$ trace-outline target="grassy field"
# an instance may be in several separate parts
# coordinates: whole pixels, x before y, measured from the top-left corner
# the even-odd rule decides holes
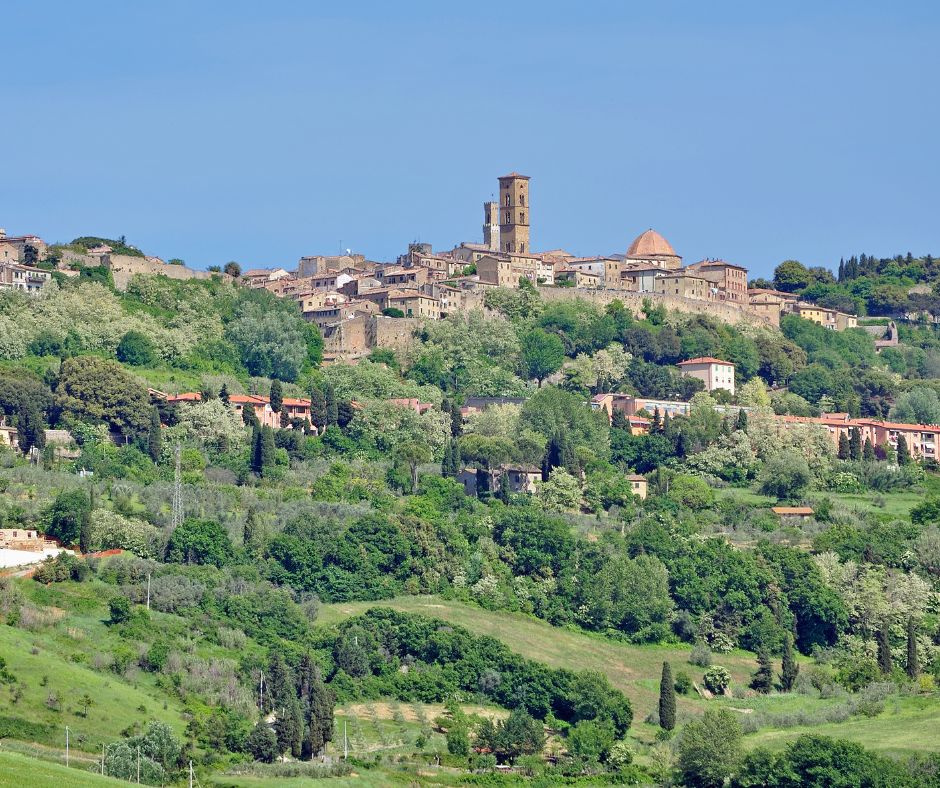
[[[0,748],[0,787],[5,786],[20,788],[92,788],[109,786],[128,785],[123,781],[106,777],[78,768],[70,768],[62,764],[51,763],[18,753],[4,751]]]
[[[777,748],[808,731],[816,734],[852,740],[866,747],[883,753],[904,756],[914,753],[940,752],[940,703],[936,697],[889,698],[885,711],[875,717],[858,716],[841,723],[816,725],[811,728],[767,729],[748,736],[745,740],[750,747],[760,745]]]
[[[420,613],[460,625],[477,634],[489,635],[500,640],[515,652],[553,667],[593,670],[606,674],[611,682],[628,696],[633,704],[636,719],[642,719],[655,707],[658,700],[658,684],[663,661],[670,661],[674,671],[685,670],[695,681],[701,678],[701,669],[688,664],[689,646],[638,646],[614,641],[580,631],[556,628],[545,622],[523,614],[491,611],[436,597],[405,596],[378,602],[357,602],[322,606],[318,623],[330,624],[363,612],[372,607],[388,607],[405,612]],[[746,683],[756,666],[753,655],[738,651],[715,656],[715,662],[729,668],[736,683]],[[697,698],[679,697],[679,707],[692,711],[705,703]]]

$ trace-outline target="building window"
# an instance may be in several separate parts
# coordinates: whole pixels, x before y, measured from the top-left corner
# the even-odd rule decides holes
[[[511,205],[509,192],[505,196],[505,203],[506,207]]]
[[[525,196],[524,194],[520,194],[520,204],[521,206],[525,206]]]
[[[519,217],[520,224],[525,224],[525,212],[521,211],[520,211],[519,215],[520,219]]]

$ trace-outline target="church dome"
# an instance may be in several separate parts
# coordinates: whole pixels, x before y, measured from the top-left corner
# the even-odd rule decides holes
[[[638,236],[630,246],[627,252],[627,257],[645,259],[665,256],[678,257],[677,253],[666,239],[653,229],[649,229]]]

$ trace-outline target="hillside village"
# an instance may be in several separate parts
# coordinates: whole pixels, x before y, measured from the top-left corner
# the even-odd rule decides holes
[[[154,785],[251,780],[290,786],[307,777],[457,786],[470,781],[754,787],[766,773],[834,760],[851,775],[846,785],[937,786],[940,720],[940,338],[937,329],[939,264],[933,257],[849,257],[835,271],[784,260],[769,279],[749,279],[746,267],[711,258],[688,264],[660,233],[646,229],[621,253],[584,259],[562,250],[532,251],[529,179],[514,173],[499,179],[499,200],[484,204],[483,243],[464,242],[443,253],[416,242],[394,261],[371,261],[358,254],[302,257],[294,266],[243,270],[236,261],[203,270],[149,256],[125,240],[85,236],[60,245],[29,235],[0,237],[0,765],[62,760],[61,729],[84,772]]]

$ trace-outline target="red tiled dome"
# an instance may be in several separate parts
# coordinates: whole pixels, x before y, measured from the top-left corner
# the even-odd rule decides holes
[[[664,237],[653,229],[649,229],[638,236],[630,246],[627,252],[627,256],[644,259],[651,257],[662,256],[678,256],[674,249]]]

